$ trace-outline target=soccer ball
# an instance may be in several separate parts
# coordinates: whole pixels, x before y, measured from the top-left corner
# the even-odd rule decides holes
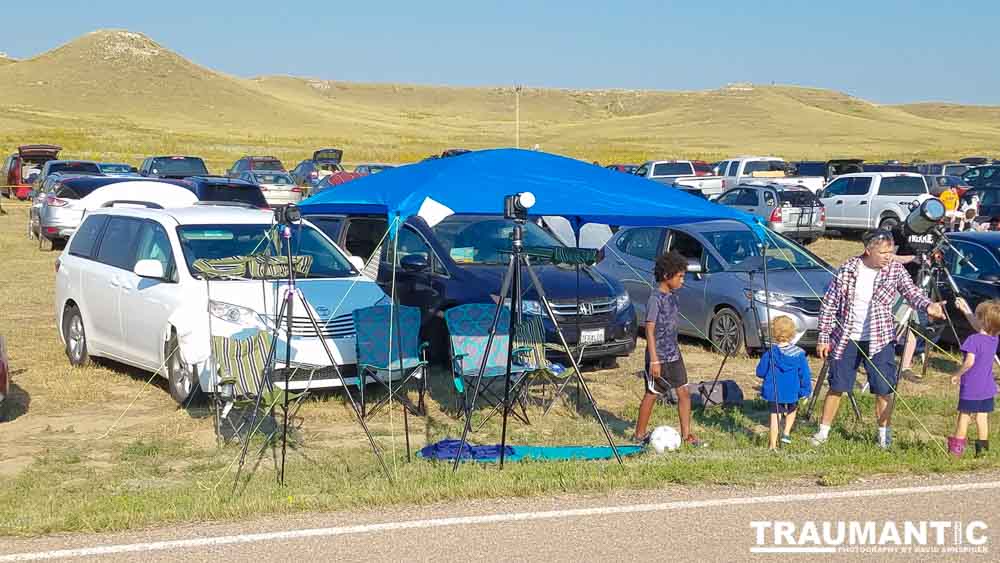
[[[669,426],[660,426],[654,429],[650,437],[650,444],[657,454],[661,454],[665,451],[675,451],[681,446],[681,436],[676,430]]]

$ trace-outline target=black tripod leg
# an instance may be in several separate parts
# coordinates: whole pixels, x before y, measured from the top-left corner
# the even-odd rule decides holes
[[[496,310],[481,364],[480,364],[472,399],[471,406],[466,400],[465,411],[465,423],[459,448],[453,466],[453,472],[457,471],[461,459],[462,453],[466,447],[468,435],[471,429],[471,419],[472,411],[479,396],[480,388],[489,354],[494,342],[496,332],[511,282],[515,265],[515,257],[512,253],[508,267],[501,284],[501,290],[498,296]],[[466,393],[468,390],[463,388]]]
[[[570,353],[570,357],[578,379],[581,390],[585,393],[593,408],[594,413],[619,464],[625,465],[612,436],[601,414],[600,410],[583,377],[581,369],[574,356]],[[532,268],[530,263],[525,260],[525,266],[532,283],[550,321],[552,322],[561,344],[565,350],[571,351],[567,343],[546,295],[543,287]]]
[[[857,422],[861,423],[862,419],[862,414],[856,399],[853,390],[847,393],[854,414]]]
[[[829,361],[827,358],[822,365],[816,380],[813,391],[807,404],[804,418],[808,421],[812,421],[816,404],[822,388],[826,380],[829,368]]]

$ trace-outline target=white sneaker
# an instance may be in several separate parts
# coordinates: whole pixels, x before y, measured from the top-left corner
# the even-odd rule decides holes
[[[877,438],[877,444],[880,449],[886,450],[890,448],[892,444],[892,438],[891,429],[887,429],[885,440],[880,437]]]
[[[828,436],[823,436],[818,432],[813,435],[810,441],[813,446],[819,446],[823,444],[828,440]]]

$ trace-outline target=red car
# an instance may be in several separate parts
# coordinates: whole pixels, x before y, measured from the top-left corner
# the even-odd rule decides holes
[[[27,200],[32,189],[33,176],[38,174],[46,162],[57,159],[62,146],[40,144],[38,145],[23,145],[18,147],[18,152],[7,157],[4,161],[3,167],[0,171],[0,179],[3,183],[3,192],[6,197]]]
[[[638,165],[634,164],[608,164],[605,168],[628,174],[633,174],[638,169]]]
[[[710,176],[714,175],[713,170],[712,164],[699,160],[692,160],[691,162],[694,168],[696,176]]]

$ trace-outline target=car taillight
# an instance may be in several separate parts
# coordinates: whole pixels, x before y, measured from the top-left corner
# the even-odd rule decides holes
[[[265,192],[269,191],[268,190],[268,188],[264,186],[259,186],[260,191]]]
[[[290,192],[297,193],[303,192],[301,188],[296,186],[296,187],[291,188]]]
[[[69,204],[68,200],[61,199],[56,197],[52,195],[46,196],[46,205],[53,207],[63,207]]]
[[[768,220],[773,223],[782,222],[782,211],[781,207],[776,207],[770,215]]]
[[[820,222],[825,222],[826,220],[826,212],[825,207],[821,207],[820,210]]]

